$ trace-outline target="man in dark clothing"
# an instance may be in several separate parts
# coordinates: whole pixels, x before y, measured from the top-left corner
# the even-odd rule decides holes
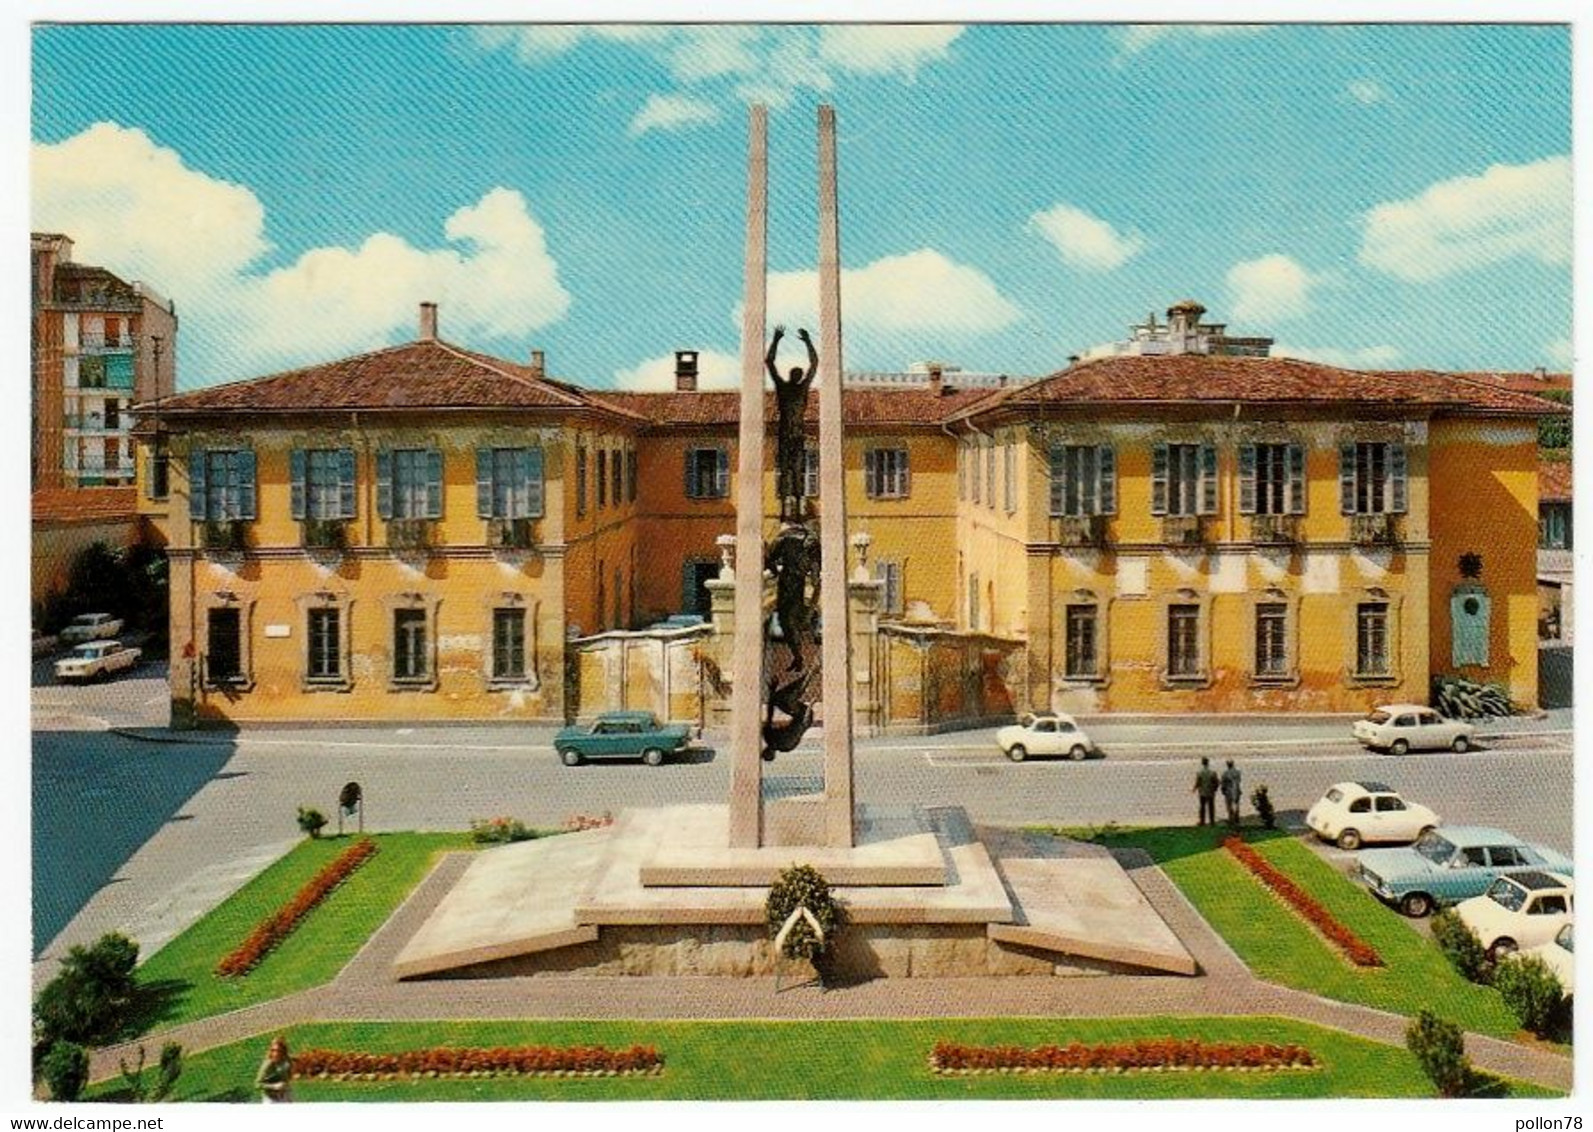
[[[1218,774],[1210,769],[1209,758],[1202,756],[1200,767],[1195,780],[1193,791],[1197,794],[1199,803],[1199,813],[1197,824],[1202,826],[1215,824],[1215,799],[1219,786]]]
[[[1237,828],[1240,820],[1239,812],[1242,795],[1241,780],[1241,772],[1237,769],[1233,760],[1228,759],[1220,780],[1221,790],[1226,805],[1228,825]]]

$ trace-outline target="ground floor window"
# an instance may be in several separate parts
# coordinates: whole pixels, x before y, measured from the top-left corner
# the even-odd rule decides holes
[[[1389,622],[1389,607],[1385,602],[1359,603],[1357,610],[1357,674],[1364,676],[1378,676],[1390,674]]]
[[[1071,678],[1089,678],[1098,674],[1098,654],[1097,609],[1094,604],[1082,605],[1070,605],[1066,608],[1065,623],[1065,674]]]
[[[495,680],[523,680],[526,674],[525,651],[525,614],[523,610],[515,608],[494,609],[493,616],[493,646],[492,675]]]
[[[1286,677],[1289,673],[1289,663],[1286,648],[1287,616],[1287,605],[1281,602],[1269,602],[1256,604],[1255,670],[1257,677]]]
[[[340,659],[341,611],[336,608],[316,608],[308,611],[307,641],[308,645],[307,676],[309,680],[340,680],[342,676]]]
[[[1173,604],[1168,609],[1168,657],[1167,674],[1172,677],[1198,677],[1201,673],[1201,662],[1199,644],[1199,627],[1200,609],[1197,604]]]
[[[237,608],[219,608],[209,610],[205,679],[212,684],[231,684],[242,680],[241,614]]]
[[[396,609],[394,613],[393,676],[394,680],[422,680],[428,675],[427,648],[427,617],[425,609]]]

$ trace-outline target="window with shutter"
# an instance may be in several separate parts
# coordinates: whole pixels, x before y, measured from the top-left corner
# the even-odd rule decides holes
[[[607,505],[607,464],[605,453],[600,449],[595,452],[596,476],[596,509],[601,510]]]
[[[489,448],[477,449],[476,460],[477,510],[479,518],[493,518],[494,485],[493,481],[494,459],[493,450]]]
[[[545,503],[544,454],[540,446],[521,450],[523,454],[524,480],[524,506],[520,517],[539,518],[544,515]]]
[[[1239,464],[1239,510],[1241,514],[1252,514],[1257,512],[1257,445],[1243,444],[1238,448]]]
[[[1202,674],[1199,640],[1200,606],[1193,604],[1175,604],[1168,607],[1168,659],[1167,674],[1172,677],[1198,677]]]
[[[610,460],[610,479],[612,487],[612,497],[614,506],[619,507],[624,501],[623,483],[623,463],[624,455],[621,449],[616,448],[611,451]]]
[[[384,448],[377,451],[376,463],[377,513],[379,518],[390,521],[394,516],[394,453]]]
[[[1293,444],[1288,446],[1289,512],[1298,515],[1306,513],[1306,490],[1304,449],[1302,445]]]
[[[1077,679],[1095,677],[1098,673],[1097,634],[1097,607],[1093,604],[1069,604],[1065,611],[1065,676]]]
[[[1105,515],[1116,515],[1116,494],[1115,449],[1109,445],[1102,445],[1097,447],[1097,465],[1099,480],[1099,506],[1098,513]]]
[[[727,449],[721,448],[714,450],[716,459],[714,485],[714,496],[720,498],[728,498],[730,494],[730,470],[729,453]]]
[[[627,498],[628,502],[635,503],[637,498],[638,463],[638,455],[636,450],[632,448],[626,452],[626,468]]]
[[[1157,445],[1157,452],[1153,459],[1153,513],[1180,516],[1190,516],[1215,513],[1216,503],[1215,449],[1211,446],[1191,444]],[[1159,511],[1155,506],[1159,500],[1163,506]]]
[[[189,450],[188,459],[189,485],[189,503],[190,519],[202,521],[209,517],[207,490],[207,452],[203,449],[194,448]]]
[[[1383,442],[1360,442],[1341,446],[1341,504],[1346,514],[1402,513],[1407,509],[1408,497],[1406,451],[1403,444]]]
[[[1169,479],[1169,446],[1165,444],[1157,444],[1153,447],[1152,470],[1152,515],[1164,515],[1168,513]]]
[[[584,445],[577,445],[575,455],[575,491],[576,513],[578,517],[584,516],[587,508],[587,469],[588,459],[587,450]]]
[[[427,477],[426,492],[426,517],[433,519],[442,518],[443,456],[441,450],[429,449],[426,454]]]
[[[306,506],[307,454],[304,450],[295,448],[290,451],[290,516],[298,521],[306,518]]]
[[[388,453],[388,473],[389,517],[399,519],[419,519],[433,517],[433,485],[440,491],[440,475],[432,477],[434,456],[440,463],[440,453],[422,449],[402,449]],[[379,485],[379,499],[382,493]]]
[[[1202,445],[1200,451],[1201,462],[1199,475],[1200,483],[1200,500],[1198,513],[1202,515],[1215,515],[1218,509],[1218,483],[1217,454],[1214,445]]]
[[[246,520],[254,520],[256,516],[256,453],[251,449],[240,449],[233,454],[232,469],[232,486],[235,493],[235,513],[229,517]]]

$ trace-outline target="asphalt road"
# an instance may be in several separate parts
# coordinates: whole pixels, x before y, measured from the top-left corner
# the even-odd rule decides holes
[[[711,749],[656,769],[628,763],[563,767],[552,752],[550,728],[339,728],[200,735],[195,742],[152,742],[87,728],[159,722],[165,693],[157,670],[85,689],[36,685],[33,766],[35,975],[46,973],[66,947],[114,928],[127,931],[151,952],[296,840],[295,809],[305,803],[332,814],[341,784],[356,779],[366,789],[368,829],[464,829],[471,819],[508,815],[536,825],[632,806],[721,801],[728,791],[729,760]],[[862,802],[962,805],[978,821],[1000,824],[1157,824],[1193,820],[1192,779],[1199,754],[1238,760],[1247,791],[1264,782],[1284,817],[1297,816],[1333,782],[1368,777],[1389,782],[1454,823],[1497,825],[1566,851],[1572,848],[1572,750],[1568,712],[1542,719],[1509,721],[1484,751],[1389,756],[1367,754],[1349,740],[1344,719],[1185,719],[1099,723],[1090,729],[1108,757],[1084,763],[1035,760],[1016,765],[1002,758],[989,731],[859,740],[856,793]],[[786,754],[765,769],[788,790],[817,784],[821,766],[816,749]]]

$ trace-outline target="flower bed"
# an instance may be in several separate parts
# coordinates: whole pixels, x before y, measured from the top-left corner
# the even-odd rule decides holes
[[[566,818],[562,828],[567,832],[577,832],[608,827],[613,825],[615,820],[611,812],[605,811],[602,815],[583,814],[573,814]]]
[[[1384,961],[1376,950],[1359,938],[1315,899],[1274,866],[1252,847],[1238,838],[1230,836],[1223,841],[1224,847],[1254,875],[1301,915],[1325,937],[1336,945],[1353,964],[1363,967],[1384,967]]]
[[[1075,1042],[1065,1046],[1049,1045],[1031,1048],[1012,1046],[974,1046],[942,1041],[935,1045],[929,1060],[931,1070],[936,1074],[961,1075],[1009,1072],[1090,1072],[1309,1069],[1319,1064],[1310,1051],[1302,1046],[1265,1043],[1209,1043],[1196,1039],[1159,1038],[1093,1045]]]
[[[217,964],[216,974],[226,977],[245,975],[288,936],[311,911],[377,851],[376,843],[368,837],[357,842],[325,866],[284,905],[258,924],[246,939]]]
[[[293,1056],[294,1076],[301,1079],[375,1080],[404,1076],[449,1077],[509,1076],[590,1076],[657,1075],[663,1071],[663,1056],[652,1046],[635,1046],[620,1051],[600,1046],[553,1047],[543,1046],[472,1048],[439,1047],[390,1053],[373,1053],[312,1049]]]

